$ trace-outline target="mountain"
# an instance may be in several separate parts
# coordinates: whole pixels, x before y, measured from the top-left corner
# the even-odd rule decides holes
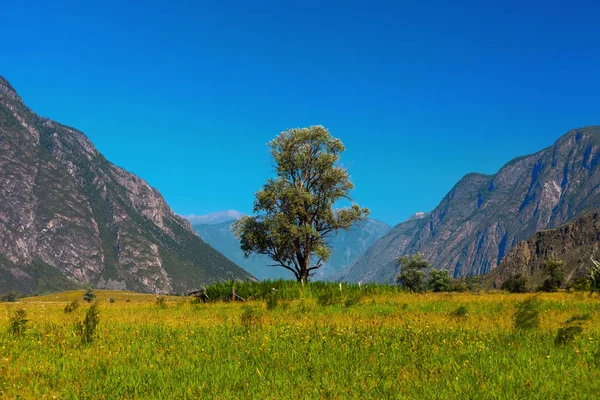
[[[394,262],[400,255],[422,252],[434,267],[449,270],[454,277],[485,274],[496,267],[505,254],[520,241],[528,239],[537,231],[558,227],[572,219],[600,208],[600,127],[587,127],[570,131],[556,141],[554,145],[534,154],[512,160],[493,175],[471,173],[462,178],[432,212],[417,219],[412,219],[398,225],[372,246],[350,266],[335,277],[347,281],[367,281],[392,282],[399,271]]]
[[[12,86],[0,76],[0,292],[15,289],[24,292],[59,289],[85,284],[100,288],[123,289],[147,292],[180,292],[223,279],[251,279],[250,275],[205,243],[196,235],[188,221],[174,214],[158,191],[149,186],[145,181],[107,161],[81,132],[38,115],[27,108]]]
[[[293,274],[285,269],[277,267],[271,267],[272,262],[267,256],[259,255],[254,255],[246,259],[240,249],[240,244],[231,231],[231,224],[244,214],[229,211],[210,214],[205,218],[200,216],[204,220],[209,221],[216,220],[215,215],[219,216],[227,214],[240,216],[223,222],[198,224],[193,222],[193,227],[202,239],[254,276],[261,280],[270,279],[294,279]],[[370,219],[356,225],[349,231],[341,231],[331,238],[332,253],[329,261],[320,269],[316,271],[315,279],[326,279],[337,272],[350,263],[374,242],[390,230],[388,225],[380,221]]]
[[[216,212],[204,215],[189,215],[184,217],[189,220],[192,225],[211,225],[220,224],[224,222],[233,221],[237,220],[246,215],[242,213],[234,210],[228,210],[224,211]]]
[[[527,240],[519,242],[502,260],[497,268],[491,271],[484,279],[490,286],[498,288],[512,275],[519,273],[529,277],[532,284],[542,282],[542,269],[545,260],[552,258],[564,261],[565,277],[567,281],[576,276],[583,276],[591,263],[590,257],[598,259],[600,255],[600,213],[594,213],[577,219],[559,228],[541,231],[537,233]]]

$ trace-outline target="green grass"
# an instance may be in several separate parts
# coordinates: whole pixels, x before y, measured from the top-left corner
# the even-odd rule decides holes
[[[68,302],[83,295],[82,290],[0,304],[0,391],[5,397],[44,398],[234,398],[280,399],[345,398],[475,398],[488,399],[507,398],[597,398],[600,394],[600,299],[581,294],[556,293],[539,295],[540,324],[536,330],[520,331],[513,329],[513,316],[517,305],[532,295],[496,293],[480,294],[438,294],[372,293],[347,307],[343,302],[320,306],[316,298],[324,292],[309,287],[294,300],[282,300],[270,311],[263,300],[235,303],[191,304],[187,298],[167,297],[166,307],[156,306],[155,296],[110,291],[96,291],[100,304],[100,325],[93,343],[83,345],[73,326],[83,319],[90,305],[83,302],[76,312],[65,314],[63,309]],[[589,314],[581,333],[564,346],[556,346],[554,340],[557,332],[567,320],[577,314]],[[27,329],[22,337],[9,334],[10,319],[20,307],[27,311]],[[462,305],[468,309],[467,315],[457,316],[455,312]]]

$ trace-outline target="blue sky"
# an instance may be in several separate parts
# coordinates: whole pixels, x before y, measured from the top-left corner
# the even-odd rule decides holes
[[[571,128],[600,123],[600,5],[596,2],[487,2],[483,1],[357,2],[225,2],[38,2],[25,0],[2,5],[0,31],[0,70],[35,112],[84,131],[108,159],[138,175],[160,190],[177,213],[201,214],[228,208],[250,213],[254,195],[271,171],[266,143],[285,128],[322,124],[347,145],[342,163],[349,168],[355,185],[354,199],[372,210],[372,216],[394,225],[416,212],[432,210],[459,179],[468,172],[493,173],[511,158],[543,149]]]

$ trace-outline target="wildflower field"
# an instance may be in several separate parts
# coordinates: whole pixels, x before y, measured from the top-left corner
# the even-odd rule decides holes
[[[157,302],[156,296],[121,292],[97,291],[98,324],[91,341],[82,341],[81,326],[92,303],[84,302],[82,290],[0,304],[0,396],[7,398],[90,398],[329,399],[350,398],[401,399],[475,398],[479,399],[554,398],[600,399],[600,299],[583,293],[560,293],[540,294],[526,316],[533,325],[515,326],[515,315],[532,294],[480,293],[407,294],[394,290],[365,290],[364,294],[347,297],[342,293],[316,294],[301,288],[297,298],[274,297],[238,302],[195,303],[184,297],[167,297]],[[66,312],[64,308],[78,298],[80,306]],[[14,318],[22,308],[20,322]]]

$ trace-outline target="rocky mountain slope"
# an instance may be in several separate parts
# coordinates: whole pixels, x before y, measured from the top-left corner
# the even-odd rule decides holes
[[[260,255],[255,255],[245,259],[239,243],[230,229],[231,225],[237,218],[231,218],[229,221],[199,224],[193,222],[193,227],[202,239],[254,276],[261,280],[270,279],[294,279],[293,275],[288,271],[282,268],[270,267],[272,263],[268,257]],[[372,244],[391,229],[388,225],[380,221],[370,219],[362,223],[358,224],[349,231],[341,231],[331,238],[332,252],[330,259],[315,275],[315,279],[326,279],[348,265]],[[221,213],[215,213],[205,218],[196,216],[190,220],[219,221],[221,218],[212,218],[217,215],[225,215]],[[230,211],[229,215],[241,215],[241,213],[236,214]]]
[[[455,277],[484,274],[495,268],[503,257],[521,240],[525,240],[540,230],[558,227],[576,217],[600,208],[600,127],[587,127],[570,131],[556,141],[554,145],[537,153],[512,160],[493,175],[469,174],[459,181],[432,212],[420,218],[407,221],[398,225],[372,246],[353,264],[340,273],[336,278],[349,281],[368,281],[391,282],[399,272],[394,261],[401,255],[420,252],[437,268],[447,269]]]
[[[501,287],[503,282],[513,275],[519,273],[529,277],[531,284],[540,283],[542,279],[542,268],[546,259],[552,258],[564,261],[565,277],[567,281],[576,276],[584,276],[591,263],[590,256],[597,260],[600,255],[600,213],[594,213],[577,219],[559,228],[541,231],[537,233],[527,240],[519,242],[502,260],[497,268],[491,271],[485,280],[491,286],[497,288]]]
[[[160,194],[143,180],[108,162],[81,132],[37,115],[28,109],[10,84],[0,76],[0,292],[14,289],[29,293],[42,289],[63,288],[79,284],[89,284],[101,288],[125,289],[149,292],[179,292],[221,279],[251,279],[250,275],[201,240],[193,231],[188,221],[174,214]]]

